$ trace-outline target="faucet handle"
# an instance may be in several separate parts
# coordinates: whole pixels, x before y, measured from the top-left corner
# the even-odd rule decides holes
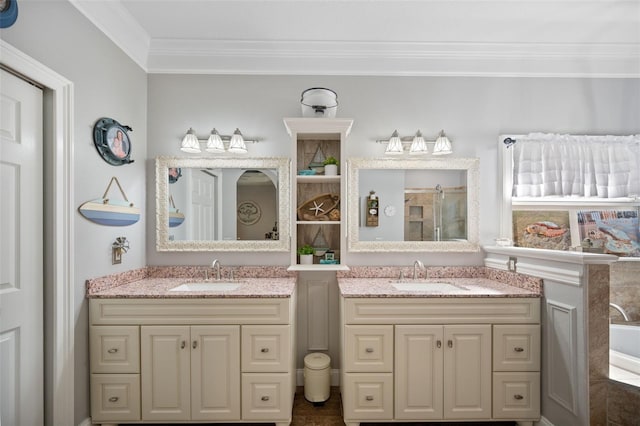
[[[403,270],[400,270],[398,281],[399,280],[401,281],[405,279],[404,272]]]
[[[234,273],[233,269],[230,269],[229,274],[229,280],[232,281],[235,279],[234,274]]]

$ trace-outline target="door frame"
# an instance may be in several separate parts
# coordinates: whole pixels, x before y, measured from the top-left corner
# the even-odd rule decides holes
[[[0,39],[0,55],[3,64],[30,79],[46,87],[51,97],[50,110],[45,110],[43,118],[46,125],[45,130],[51,130],[51,135],[43,140],[53,145],[50,157],[44,156],[45,170],[49,171],[43,179],[52,183],[47,187],[52,188],[53,194],[45,199],[45,210],[53,214],[52,228],[45,231],[45,251],[51,254],[49,265],[45,266],[45,273],[53,287],[51,305],[53,322],[51,341],[52,367],[46,378],[52,385],[51,424],[74,425],[74,317],[75,303],[73,291],[74,277],[73,243],[74,239],[73,174],[73,83],[4,41]]]

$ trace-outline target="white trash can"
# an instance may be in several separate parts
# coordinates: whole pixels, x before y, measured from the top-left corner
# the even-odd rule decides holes
[[[304,361],[304,395],[307,400],[314,403],[324,402],[329,399],[330,393],[330,357],[322,353],[312,353],[305,356]]]

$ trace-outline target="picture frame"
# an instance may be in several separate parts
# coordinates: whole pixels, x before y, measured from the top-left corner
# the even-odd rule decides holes
[[[580,240],[583,250],[611,254],[624,257],[640,257],[640,240],[639,215],[637,209],[584,209],[576,212]]]
[[[515,246],[520,247],[536,248],[567,251],[571,248],[572,238],[572,229],[571,225],[570,214],[568,210],[513,210],[513,240]]]
[[[104,161],[114,166],[118,166],[135,162],[129,157],[131,156],[132,144],[127,131],[132,131],[131,127],[122,124],[111,118],[103,117],[96,122],[93,129],[93,134],[94,144],[98,152]]]
[[[170,184],[176,183],[182,175],[181,168],[173,167],[175,168],[169,168],[168,171],[168,179]]]
[[[237,217],[240,224],[247,226],[252,225],[259,221],[261,217],[261,210],[258,204],[253,201],[243,201],[238,205],[237,212]]]

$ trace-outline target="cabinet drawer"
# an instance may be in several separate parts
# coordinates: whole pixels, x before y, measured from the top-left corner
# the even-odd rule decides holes
[[[90,328],[90,364],[92,373],[140,373],[140,361],[139,326],[95,326]]]
[[[538,419],[540,416],[540,377],[539,373],[527,372],[520,373],[510,372],[499,372],[493,374],[493,417],[499,419]]]
[[[290,419],[292,415],[292,380],[290,374],[266,373],[242,373],[242,420],[283,420]]]
[[[291,349],[290,326],[273,326],[275,325],[264,326],[253,325],[251,326],[242,326],[242,372],[287,372],[291,367]]]
[[[390,420],[393,416],[393,377],[392,373],[380,373],[376,374],[358,373],[349,373],[342,375],[345,381],[344,385],[343,402],[344,418],[346,423],[350,420]]]
[[[493,331],[493,371],[540,371],[540,325],[495,325]]]
[[[122,421],[140,421],[140,376],[137,374],[91,374],[91,417],[94,422],[101,422],[116,423]]]
[[[345,372],[393,372],[393,326],[366,326],[348,325],[344,327],[345,359]]]

